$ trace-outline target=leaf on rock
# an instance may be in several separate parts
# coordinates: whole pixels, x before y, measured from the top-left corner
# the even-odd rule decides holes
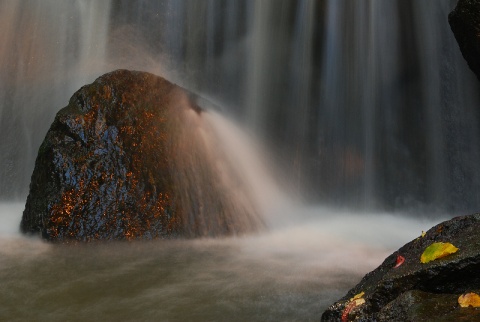
[[[365,292],[361,291],[363,292],[356,294],[352,299],[351,297],[350,301],[354,301],[355,300],[360,299],[364,296]]]
[[[365,304],[365,299],[361,298],[359,298],[353,301],[355,304],[355,306],[361,306],[359,305]]]
[[[421,235],[417,238],[414,240],[420,240],[420,239],[425,237],[426,236],[426,232],[422,230]]]
[[[354,296],[346,306],[342,314],[341,321],[343,322],[347,322],[349,319],[349,315],[352,310],[356,307],[364,304],[365,303],[365,299],[362,298],[364,294],[364,292],[362,292]]]
[[[396,266],[395,264],[394,268],[398,268],[400,266],[405,262],[405,258],[403,256],[399,255],[397,255]]]
[[[420,261],[425,264],[429,262],[449,255],[457,252],[459,249],[450,243],[436,242],[438,243],[434,243],[427,247],[421,256]]]
[[[458,302],[461,307],[470,307],[468,306],[476,307],[480,307],[480,297],[478,294],[474,293],[468,293],[462,295],[458,298]]]
[[[365,303],[365,299],[363,299],[365,292],[362,291],[351,298],[350,299],[347,303],[344,310],[343,309],[341,320],[343,322],[347,322],[349,317],[350,312],[356,307],[361,305]]]

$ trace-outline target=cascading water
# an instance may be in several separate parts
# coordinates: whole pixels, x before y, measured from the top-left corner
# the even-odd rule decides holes
[[[47,1],[42,2],[30,1],[8,1],[0,3],[0,26],[3,31],[0,37],[2,44],[0,51],[0,166],[0,199],[25,199],[38,148],[55,114],[61,106],[65,105],[72,93],[103,71],[107,71],[105,64],[106,42],[108,27],[110,2],[88,1],[65,2]]]
[[[478,162],[478,85],[462,57],[445,18],[457,1],[390,1],[256,1],[253,13],[249,71],[248,76],[250,102],[246,111],[247,119],[277,146],[285,161],[293,170],[291,176],[299,182],[311,199],[338,205],[349,205],[355,208],[400,210],[426,209],[461,211],[474,211],[478,205],[479,180],[475,166]]]
[[[286,194],[295,193],[314,204],[369,210],[463,212],[478,210],[480,179],[475,167],[479,164],[479,85],[463,60],[447,24],[447,14],[455,6],[456,0],[323,0],[202,1],[192,0],[130,1],[11,1],[0,2],[0,152],[0,250],[0,320],[59,320],[72,319],[176,320],[318,320],[323,309],[359,280],[360,276],[380,263],[387,254],[432,225],[399,215],[354,213],[288,201]],[[74,91],[102,74],[117,68],[139,69],[159,74],[216,102],[217,112],[206,117],[222,140],[222,147],[246,174],[273,230],[262,235],[235,239],[77,246],[75,253],[68,247],[48,245],[19,236],[17,231],[37,150],[56,112],[65,105]],[[260,166],[248,139],[220,115],[231,116],[267,149],[275,165]],[[274,167],[289,184],[283,192],[263,169]]]

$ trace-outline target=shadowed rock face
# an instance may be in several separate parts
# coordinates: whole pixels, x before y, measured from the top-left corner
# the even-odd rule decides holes
[[[322,321],[340,321],[343,313],[354,295],[364,292],[365,303],[352,310],[348,316],[348,321],[430,321],[433,316],[436,321],[449,321],[449,318],[461,317],[473,322],[478,315],[476,310],[462,309],[458,306],[457,299],[462,293],[475,291],[480,289],[480,227],[480,214],[458,217],[440,224],[430,229],[424,237],[420,237],[407,244],[391,255],[376,269],[365,276],[359,284],[349,291],[347,295],[329,307],[322,316]],[[424,249],[435,242],[449,242],[459,248],[458,252],[425,264],[419,262]],[[402,255],[406,259],[401,266],[395,268],[397,255]]]
[[[39,150],[20,229],[25,233],[41,234],[43,238],[54,241],[118,239],[122,240],[173,237],[220,236],[254,231],[263,226],[255,211],[250,197],[243,187],[239,174],[226,162],[216,145],[215,136],[202,117],[202,111],[194,102],[193,95],[160,77],[148,73],[120,70],[101,76],[93,83],[83,87],[73,95],[67,107],[59,111]]]
[[[480,81],[480,0],[459,0],[456,7],[449,15],[448,19],[452,30],[461,50],[463,56],[472,70]]]

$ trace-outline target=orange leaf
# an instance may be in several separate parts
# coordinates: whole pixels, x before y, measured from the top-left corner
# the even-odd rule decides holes
[[[468,293],[462,295],[458,298],[458,302],[461,307],[470,307],[468,306],[476,307],[480,307],[480,297],[478,294],[474,293]]]

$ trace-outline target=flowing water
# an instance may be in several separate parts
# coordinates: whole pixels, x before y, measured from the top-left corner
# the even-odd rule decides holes
[[[341,296],[368,271],[374,268],[400,244],[416,237],[433,223],[383,214],[359,216],[318,207],[306,208],[301,207],[283,208],[283,212],[297,214],[295,222],[284,222],[268,232],[260,235],[239,238],[97,244],[67,246],[53,245],[18,235],[18,228],[23,203],[2,203],[0,207],[0,320],[5,321],[243,321],[318,321],[324,309]]]
[[[446,217],[477,210],[480,203],[479,152],[479,85],[460,54],[446,19],[457,0],[226,0],[96,1],[12,0],[0,2],[0,201],[0,321],[80,321],[91,320],[114,321],[301,321],[318,320],[326,306],[340,297],[367,272],[379,265],[388,254]],[[56,113],[77,89],[106,72],[119,68],[143,70],[158,74],[208,98],[215,111],[204,114],[223,140],[220,146],[249,181],[270,230],[258,235],[232,238],[59,246],[20,236],[18,229],[38,148]],[[240,127],[226,120],[224,116],[235,119]],[[411,212],[423,214],[412,219]]]
[[[356,209],[453,211],[462,213],[475,211],[480,203],[480,180],[476,165],[480,162],[478,106],[480,102],[479,84],[462,57],[447,21],[447,15],[455,6],[457,0],[396,0],[374,1],[323,0],[205,1],[186,0],[138,1],[50,1],[15,0],[0,2],[1,30],[0,73],[0,199],[25,200],[37,150],[56,112],[64,106],[75,90],[104,73],[119,68],[145,70],[161,75],[194,91],[214,99],[222,112],[236,119],[265,142],[290,183],[290,187],[311,202],[335,205],[349,205]]]

